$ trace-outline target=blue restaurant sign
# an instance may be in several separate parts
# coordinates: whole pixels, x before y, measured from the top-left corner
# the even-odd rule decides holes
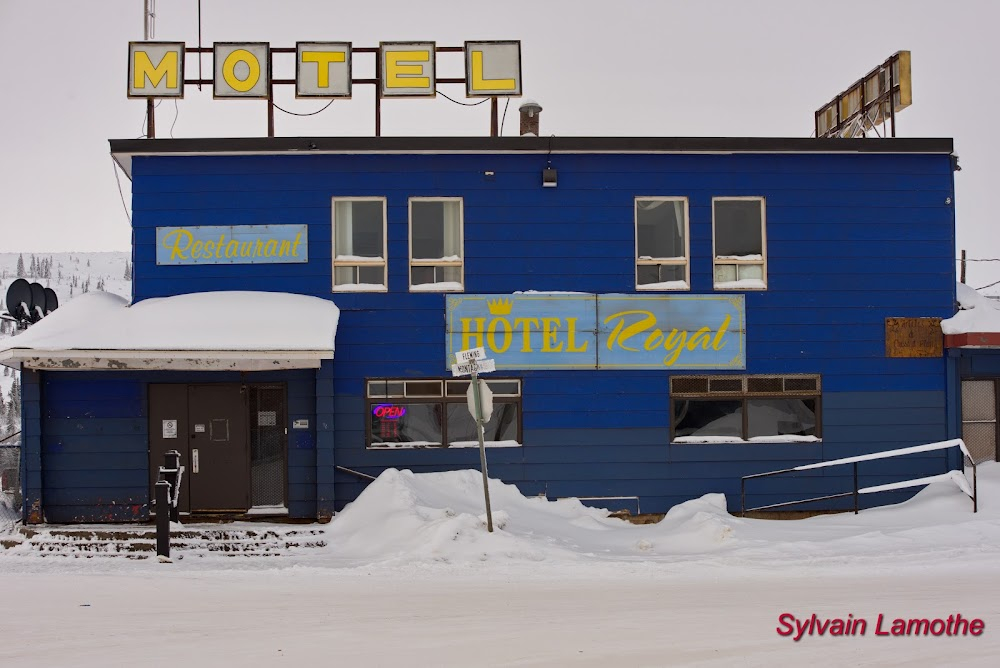
[[[530,293],[509,295],[449,295],[446,299],[447,366],[454,362],[455,352],[481,346],[485,347],[489,357],[495,359],[497,369],[521,370],[534,369],[744,369],[746,365],[745,342],[745,308],[743,295],[691,295],[561,294]]]
[[[307,225],[248,225],[226,226],[156,227],[156,260],[158,265],[223,264],[303,263],[308,261]]]

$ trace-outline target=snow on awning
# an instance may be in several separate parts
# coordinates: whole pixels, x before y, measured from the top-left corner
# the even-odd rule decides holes
[[[1000,303],[985,296],[965,284],[957,283],[957,298],[960,309],[956,315],[941,322],[944,339],[944,347],[949,348],[1000,348]]]
[[[333,302],[315,297],[284,293],[234,291],[230,292],[205,292],[144,300],[132,305],[122,297],[102,292],[90,292],[78,296],[20,334],[3,341],[7,348],[0,351],[0,363],[10,366],[50,370],[125,369],[226,370],[253,371],[269,369],[318,368],[322,359],[332,359],[339,311]]]

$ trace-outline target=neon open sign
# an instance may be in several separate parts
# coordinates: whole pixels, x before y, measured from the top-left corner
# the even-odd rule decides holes
[[[384,420],[397,420],[406,414],[406,407],[387,404],[380,404],[373,407],[372,412],[374,416]]]

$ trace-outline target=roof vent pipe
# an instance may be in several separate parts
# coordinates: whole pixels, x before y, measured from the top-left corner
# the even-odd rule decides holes
[[[542,110],[542,106],[533,100],[527,100],[519,106],[520,118],[520,136],[539,136],[539,117]]]

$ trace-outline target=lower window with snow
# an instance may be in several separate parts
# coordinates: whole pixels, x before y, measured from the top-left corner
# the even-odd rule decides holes
[[[478,447],[476,423],[469,406],[470,379],[367,379],[366,384],[367,404],[367,447],[371,449],[412,448],[455,448]],[[494,378],[484,381],[491,395],[492,411],[483,424],[484,443],[488,447],[519,447],[521,443],[521,379]]]
[[[763,375],[675,376],[670,378],[671,426],[671,442],[676,443],[812,442],[821,440],[821,380],[819,375]]]

